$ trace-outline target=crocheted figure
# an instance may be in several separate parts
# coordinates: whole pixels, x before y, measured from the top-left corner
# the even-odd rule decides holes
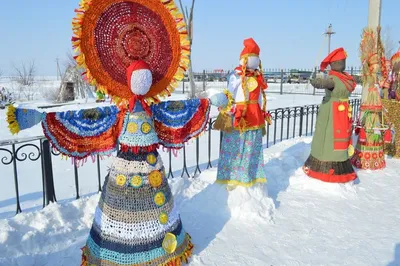
[[[266,111],[266,99],[264,90],[267,89],[267,84],[263,78],[259,56],[260,49],[253,39],[247,39],[243,42],[245,47],[240,55],[241,65],[237,67],[229,79],[228,91],[222,94],[218,94],[211,96],[211,100],[214,105],[224,108],[220,114],[215,124],[215,128],[224,131],[223,136],[218,166],[217,183],[228,184],[234,187],[238,185],[249,187],[256,183],[262,183],[266,182],[266,176],[264,168],[262,138],[265,127],[265,120],[270,118]]]
[[[198,99],[160,102],[158,96],[170,95],[188,65],[190,50],[182,17],[173,1],[155,0],[128,0],[124,1],[104,0],[82,0],[74,25],[73,45],[80,53],[75,57],[79,65],[86,68],[86,78],[101,91],[111,96],[117,105],[105,106],[84,110],[46,113],[36,110],[10,106],[7,117],[10,130],[15,133],[41,122],[45,134],[54,147],[64,155],[71,157],[78,163],[96,155],[110,155],[117,150],[106,178],[86,245],[82,249],[82,265],[179,265],[183,262],[187,262],[193,247],[189,236],[184,229],[169,186],[162,160],[157,150],[160,144],[167,148],[179,149],[190,139],[199,135],[205,128],[209,117],[210,99]]]
[[[325,182],[340,183],[350,182],[356,178],[356,174],[349,159],[349,154],[348,150],[351,144],[352,128],[352,109],[348,102],[350,94],[355,88],[356,84],[353,78],[344,71],[345,67],[345,62],[347,55],[342,47],[330,53],[321,64],[322,72],[330,63],[332,71],[330,71],[327,79],[316,78],[310,82],[316,88],[321,89],[325,89],[325,95],[319,109],[316,125],[311,147],[311,153],[304,165],[303,170],[310,177],[318,179]]]
[[[111,164],[110,171],[105,181],[100,201],[95,213],[93,224],[87,244],[83,249],[83,261],[90,265],[101,265],[111,263],[118,265],[156,265],[169,263],[173,265],[182,258],[186,262],[193,247],[190,241],[190,236],[184,231],[177,208],[174,204],[173,196],[169,187],[162,160],[156,149],[160,142],[158,132],[153,121],[152,112],[145,102],[140,101],[140,96],[135,96],[131,102],[130,110],[126,112],[121,133],[118,139],[121,148]],[[150,87],[152,77],[144,62],[140,62],[128,71],[134,70],[131,81],[132,91],[137,95],[143,95],[147,93]],[[195,100],[185,103],[194,105],[191,114],[200,113],[203,117],[208,111],[207,100]],[[203,129],[207,120],[203,119],[188,124],[188,128],[199,123],[198,130]],[[151,109],[156,113],[161,111],[156,105]],[[137,71],[139,63],[143,69]],[[169,112],[170,116],[174,117],[174,112]],[[165,109],[161,113],[166,114]],[[172,105],[171,101],[166,104]]]

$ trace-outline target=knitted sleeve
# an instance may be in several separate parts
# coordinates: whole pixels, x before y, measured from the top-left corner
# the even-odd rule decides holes
[[[100,155],[109,155],[116,149],[118,136],[121,130],[124,119],[125,111],[121,111],[115,106],[101,107],[90,109],[76,111],[54,112],[47,113],[43,118],[42,125],[44,133],[47,138],[51,142],[53,147],[66,156],[80,160],[89,156]]]
[[[161,143],[165,148],[179,149],[183,147],[185,142],[186,142],[192,138],[196,137],[205,130],[209,118],[210,108],[210,99],[190,99],[188,100],[162,102],[151,106],[154,120],[154,126]]]

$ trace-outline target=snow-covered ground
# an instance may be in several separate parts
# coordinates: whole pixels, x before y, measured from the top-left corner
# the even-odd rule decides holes
[[[398,231],[400,198],[398,194],[400,187],[398,172],[400,161],[389,159],[385,170],[375,172],[365,171],[358,171],[359,178],[355,183],[343,184],[329,184],[308,178],[302,173],[301,166],[309,154],[311,137],[306,137],[285,141],[265,150],[266,170],[268,174],[268,183],[264,186],[258,186],[250,189],[240,188],[229,192],[222,186],[214,183],[216,176],[216,168],[205,171],[197,178],[189,179],[177,178],[169,181],[180,209],[185,229],[191,234],[195,245],[194,254],[190,265],[257,265],[382,265],[389,266],[400,265],[400,231]],[[98,193],[75,201],[52,204],[44,209],[20,214],[12,218],[0,220],[0,265],[54,265],[61,266],[80,265],[80,249],[84,244],[90,228],[95,207],[99,198]],[[87,172],[84,178],[92,179],[91,173]],[[0,201],[4,206],[8,201]]]

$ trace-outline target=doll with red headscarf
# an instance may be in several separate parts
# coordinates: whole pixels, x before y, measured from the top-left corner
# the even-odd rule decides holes
[[[234,70],[229,79],[228,89],[223,93],[216,94],[211,96],[211,103],[219,107],[221,111],[215,124],[215,129],[223,131],[223,135],[218,166],[217,183],[228,184],[228,189],[232,189],[238,186],[250,187],[257,183],[266,183],[266,175],[264,167],[262,137],[265,131],[265,123],[270,121],[270,117],[266,110],[266,96],[265,92],[267,85],[262,73],[261,61],[259,57],[260,53],[260,49],[256,42],[251,38],[244,40],[244,47],[240,55],[240,65]]]
[[[304,165],[303,170],[310,177],[318,179],[325,182],[340,183],[344,183],[356,179],[356,174],[349,158],[349,147],[351,150],[352,124],[352,110],[349,104],[349,97],[356,87],[356,83],[351,75],[345,72],[347,55],[343,48],[338,48],[330,53],[322,62],[320,67],[323,72],[329,64],[332,67],[326,79],[318,78],[314,79],[310,82],[316,89],[325,89],[325,95],[319,109],[316,125],[311,147],[311,153]]]

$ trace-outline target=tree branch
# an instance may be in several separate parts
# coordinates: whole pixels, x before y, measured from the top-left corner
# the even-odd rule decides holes
[[[32,85],[34,80],[34,77],[36,70],[35,62],[33,61],[32,60],[29,64],[28,68],[25,62],[21,62],[21,66],[17,66],[14,64],[11,66],[13,67],[17,82],[21,84],[22,85]]]
[[[187,25],[187,18],[185,14],[182,2],[182,0],[179,0],[180,6],[184,19],[184,20]]]

